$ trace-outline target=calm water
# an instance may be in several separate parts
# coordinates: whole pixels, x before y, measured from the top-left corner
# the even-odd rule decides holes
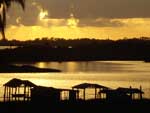
[[[42,68],[53,68],[62,70],[62,72],[60,73],[10,73],[12,74],[6,73],[1,73],[0,76],[0,97],[4,96],[3,95],[3,84],[7,82],[9,80],[15,77],[16,78],[25,79],[29,80],[38,85],[49,86],[59,88],[69,88],[69,89],[74,85],[79,84],[85,82],[93,83],[97,83],[111,88],[125,87],[129,87],[131,86],[136,88],[140,88],[140,84],[142,86],[144,93],[145,91],[144,97],[149,98],[150,98],[150,63],[146,63],[142,61],[93,61],[89,62],[45,62],[25,63]],[[16,65],[20,65],[22,64],[18,64]]]
[[[18,47],[16,46],[0,46],[0,50],[7,49],[14,49]]]

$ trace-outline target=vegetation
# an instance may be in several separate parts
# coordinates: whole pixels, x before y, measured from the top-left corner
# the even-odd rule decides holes
[[[70,61],[70,60],[74,61],[78,61],[103,60],[149,60],[150,52],[149,53],[150,47],[150,39],[145,37],[141,37],[143,38],[137,38],[118,40],[117,41],[111,40],[107,40],[87,39],[77,39],[73,40],[69,39],[70,40],[60,39],[56,39],[54,38],[50,39],[46,38],[27,41],[15,41],[17,40],[9,41],[4,43],[0,42],[1,45],[6,45],[4,44],[10,45],[10,49],[0,50],[0,56],[2,61],[8,61],[6,62],[17,61]],[[11,46],[17,46],[17,48],[11,50]]]
[[[12,2],[16,2],[20,4],[24,10],[25,2],[25,0],[0,0],[0,9],[1,7],[0,16],[0,31],[2,35],[2,40],[5,41],[6,41],[5,33],[6,21],[6,13],[10,7]]]

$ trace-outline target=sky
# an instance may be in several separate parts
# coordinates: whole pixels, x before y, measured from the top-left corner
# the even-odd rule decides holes
[[[24,12],[19,5],[13,3],[7,14],[7,20],[6,37],[10,40],[14,39],[19,40],[33,40],[36,38],[49,37],[64,38],[69,39],[82,38],[111,39],[115,40],[120,39],[126,38],[141,37],[143,36],[148,37],[150,36],[150,31],[149,33],[150,27],[150,0],[26,0],[26,7]]]

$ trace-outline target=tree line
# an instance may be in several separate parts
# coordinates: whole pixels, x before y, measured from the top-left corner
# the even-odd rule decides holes
[[[86,39],[73,39],[75,40],[69,39],[70,40],[62,39],[52,39],[46,38],[38,40],[23,41],[11,41],[8,43],[12,42],[18,44],[18,47],[13,49],[8,49],[0,50],[0,59],[3,61],[11,62],[12,61],[81,61],[102,60],[147,60],[147,62],[150,58],[150,42],[149,38],[143,38],[137,38],[118,40],[116,41],[107,39],[107,40],[90,39],[84,38]]]

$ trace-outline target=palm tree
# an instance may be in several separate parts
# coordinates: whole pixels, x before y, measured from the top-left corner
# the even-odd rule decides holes
[[[25,4],[25,0],[0,0],[0,31],[2,36],[2,40],[5,41],[6,41],[5,33],[6,21],[6,13],[11,5],[12,1],[13,2],[19,3],[22,7],[24,10]]]

